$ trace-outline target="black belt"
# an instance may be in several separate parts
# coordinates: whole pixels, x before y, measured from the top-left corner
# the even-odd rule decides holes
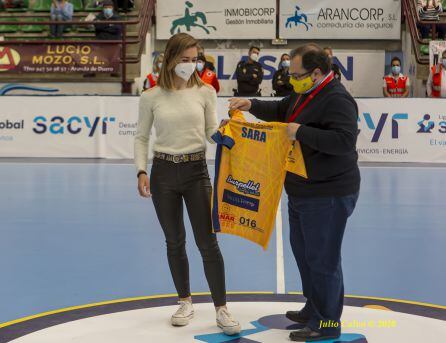
[[[206,155],[204,151],[200,152],[188,154],[172,155],[164,153],[158,152],[154,152],[154,158],[164,160],[175,163],[180,163],[196,161],[204,160],[206,159]]]

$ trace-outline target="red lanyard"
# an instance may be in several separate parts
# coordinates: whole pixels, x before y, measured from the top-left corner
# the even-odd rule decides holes
[[[325,86],[334,79],[334,74],[332,71],[327,78],[315,89],[314,89],[300,106],[296,109],[296,107],[300,100],[302,96],[302,95],[299,96],[294,106],[293,107],[293,115],[289,118],[288,122],[294,122],[295,120],[298,116],[308,104]]]

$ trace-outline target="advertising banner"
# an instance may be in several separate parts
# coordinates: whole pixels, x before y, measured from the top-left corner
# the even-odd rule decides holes
[[[55,157],[133,159],[133,142],[137,127],[139,97],[98,97],[31,96],[27,97],[8,96],[0,98],[0,157]],[[446,99],[356,99],[359,107],[358,127],[359,131],[357,146],[360,161],[377,162],[407,162],[446,163]],[[219,98],[217,104],[219,120],[227,118],[228,106],[228,98]],[[207,144],[207,159],[215,159],[215,145]],[[251,115],[246,114],[246,119],[252,122],[259,121]],[[157,133],[152,130],[151,143],[154,139]],[[264,97],[263,100],[277,100]]]
[[[380,162],[426,162],[430,163],[441,162],[446,162],[446,100],[442,99],[357,99],[359,107],[359,126],[360,132],[358,138],[357,148],[361,161]]]
[[[383,79],[385,68],[385,54],[384,50],[366,50],[362,51],[340,50],[334,50],[334,63],[338,65],[342,74],[342,82],[354,97],[382,97]],[[233,89],[237,87],[236,77],[235,73],[238,62],[243,59],[247,60],[248,49],[244,50],[233,49],[229,50],[216,49],[214,50],[206,50],[206,58],[213,63],[216,68],[217,75],[221,87],[220,96],[233,96]],[[264,73],[263,81],[260,86],[262,96],[269,96],[273,93],[272,82],[273,76],[278,67],[281,55],[290,51],[286,49],[261,49],[259,61],[263,67]],[[376,71],[370,74],[370,70]]]
[[[114,73],[119,72],[120,47],[115,45],[105,44],[83,45],[32,45],[22,45],[0,46],[0,73],[41,73]]]
[[[193,0],[186,1],[182,0],[163,0],[157,2],[157,39],[168,39],[173,35],[179,32],[186,32],[199,39],[271,39],[275,38],[276,28],[276,0],[258,0],[254,1],[246,0],[203,1]]]
[[[281,38],[292,39],[377,39],[387,40],[400,39],[401,15],[401,0],[322,0],[318,1],[310,0],[280,0],[280,16],[279,25]]]

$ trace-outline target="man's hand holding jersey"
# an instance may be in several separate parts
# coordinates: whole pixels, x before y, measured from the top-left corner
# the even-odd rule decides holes
[[[251,102],[249,99],[243,98],[232,98],[230,99],[229,100],[229,111],[234,110],[249,111],[251,108]],[[296,140],[296,134],[300,126],[300,124],[294,123],[288,123],[287,132],[288,138],[292,141]]]

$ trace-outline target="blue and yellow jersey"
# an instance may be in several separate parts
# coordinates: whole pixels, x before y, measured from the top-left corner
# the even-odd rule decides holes
[[[220,129],[213,137],[217,144],[216,163],[216,172],[214,186],[212,215],[214,231],[238,235],[254,242],[266,249],[273,230],[277,208],[281,197],[285,176],[287,171],[295,173],[306,178],[307,176],[304,162],[299,142],[290,142],[286,132],[287,124],[274,122],[266,123],[252,123],[246,122],[241,111],[235,111],[231,116],[229,123]]]

